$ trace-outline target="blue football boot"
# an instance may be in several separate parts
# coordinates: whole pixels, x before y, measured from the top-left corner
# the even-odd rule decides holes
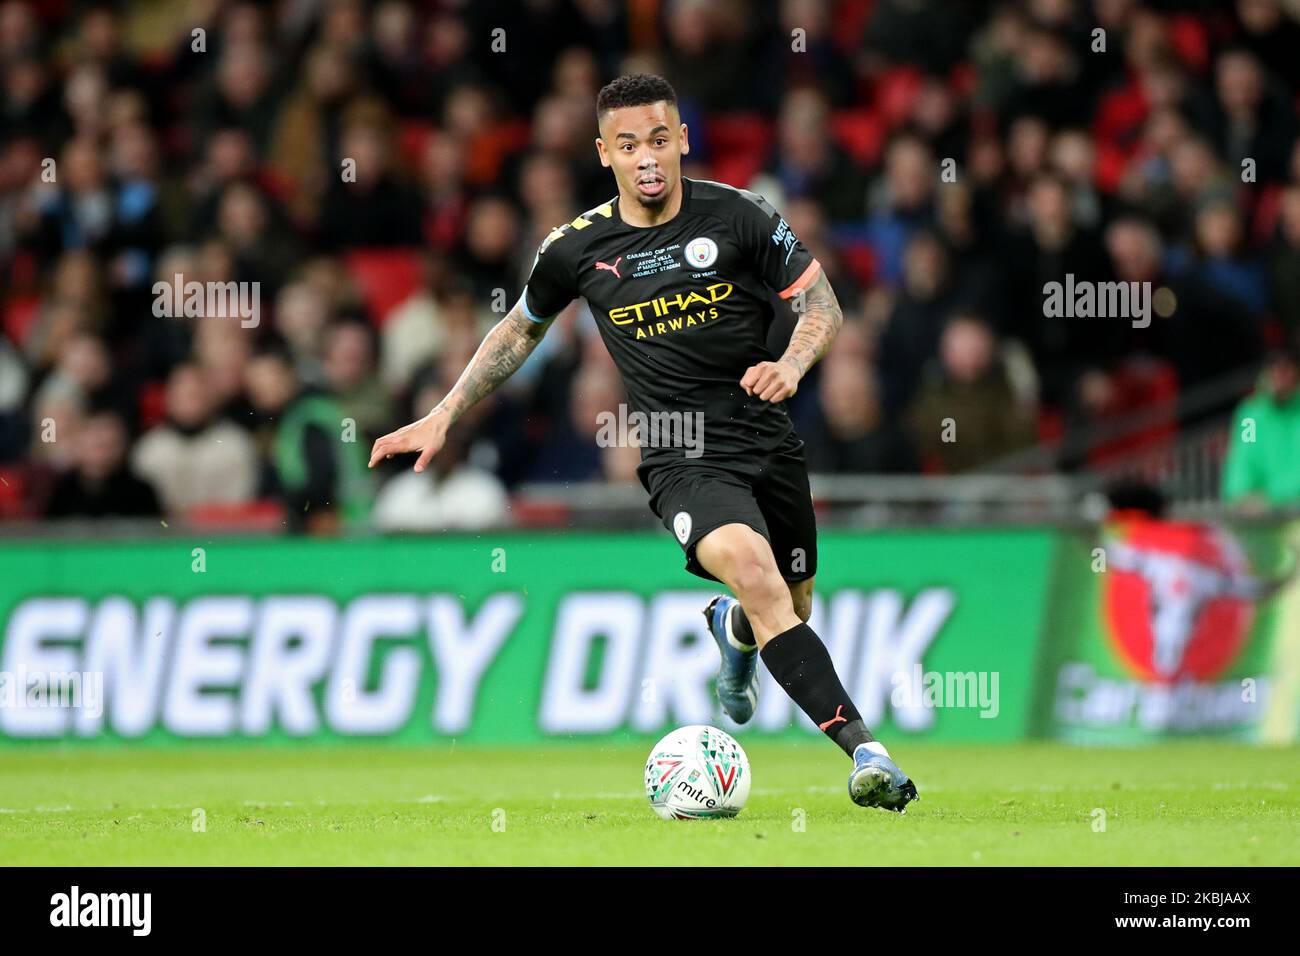
[[[718,645],[721,657],[721,664],[716,684],[718,697],[726,713],[738,724],[743,724],[750,720],[756,707],[759,677],[757,667],[759,655],[756,645],[749,650],[743,650],[738,646],[733,633],[731,621],[732,608],[739,606],[739,601],[724,595],[717,595],[704,611],[708,629]]]
[[[869,749],[866,744],[860,744],[854,751],[854,768],[848,780],[849,795],[855,804],[867,807],[876,807],[901,813],[905,812],[905,804],[920,798],[916,787],[903,771],[887,756],[876,753]]]

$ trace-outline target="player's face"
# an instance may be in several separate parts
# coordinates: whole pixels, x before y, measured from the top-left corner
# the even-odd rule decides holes
[[[687,127],[681,123],[675,106],[659,102],[652,104],[611,110],[600,118],[600,136],[596,142],[602,165],[612,168],[621,194],[636,199],[646,209],[661,209],[680,186],[681,156],[689,152]]]

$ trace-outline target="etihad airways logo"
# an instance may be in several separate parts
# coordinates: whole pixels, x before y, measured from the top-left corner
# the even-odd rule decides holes
[[[714,283],[699,291],[681,292],[626,306],[613,308],[609,312],[609,318],[615,325],[624,326],[637,323],[637,339],[693,326],[718,317],[717,303],[729,297],[733,289],[732,283]],[[660,319],[668,321],[651,321]]]

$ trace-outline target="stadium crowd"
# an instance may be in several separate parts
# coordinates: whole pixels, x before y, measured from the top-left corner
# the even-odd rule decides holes
[[[1079,469],[1116,450],[1087,437],[1136,411],[1178,408],[1179,398],[1294,348],[1300,328],[1300,151],[1297,147],[1300,5],[1274,1],[1040,0],[983,4],[933,0],[521,0],[510,2],[312,0],[80,3],[70,0],[0,1],[0,518],[134,515],[271,522],[314,532],[365,520],[384,528],[475,527],[507,519],[512,493],[523,482],[635,481],[636,449],[596,447],[597,415],[624,400],[618,376],[581,301],[566,310],[519,374],[458,424],[430,473],[414,475],[405,461],[366,471],[371,440],[431,408],[460,372],[486,330],[515,302],[542,237],[615,191],[593,148],[595,92],[619,72],[659,71],[675,85],[693,145],[683,172],[762,192],[827,268],[847,315],[839,341],[789,404],[815,473],[957,472],[989,465],[1043,441],[1059,449],[1056,468]],[[1075,280],[1152,282],[1153,322],[1048,316],[1043,286]],[[255,283],[258,311],[186,317],[158,283]],[[1294,374],[1269,407],[1300,433]],[[960,412],[959,441],[942,441],[938,421]],[[778,352],[794,321],[787,309],[770,330]],[[1165,442],[1176,432],[1167,421],[1137,438]]]

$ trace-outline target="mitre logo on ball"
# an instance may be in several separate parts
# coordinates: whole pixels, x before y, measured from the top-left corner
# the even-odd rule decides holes
[[[1275,591],[1282,581],[1268,582],[1254,576],[1239,543],[1229,533],[1209,526],[1187,523],[1144,520],[1122,525],[1105,546],[1108,568],[1103,587],[1103,617],[1111,643],[1126,667],[1146,682],[1173,683],[1183,679],[1209,680],[1227,668],[1244,645],[1254,622],[1255,602]]]

